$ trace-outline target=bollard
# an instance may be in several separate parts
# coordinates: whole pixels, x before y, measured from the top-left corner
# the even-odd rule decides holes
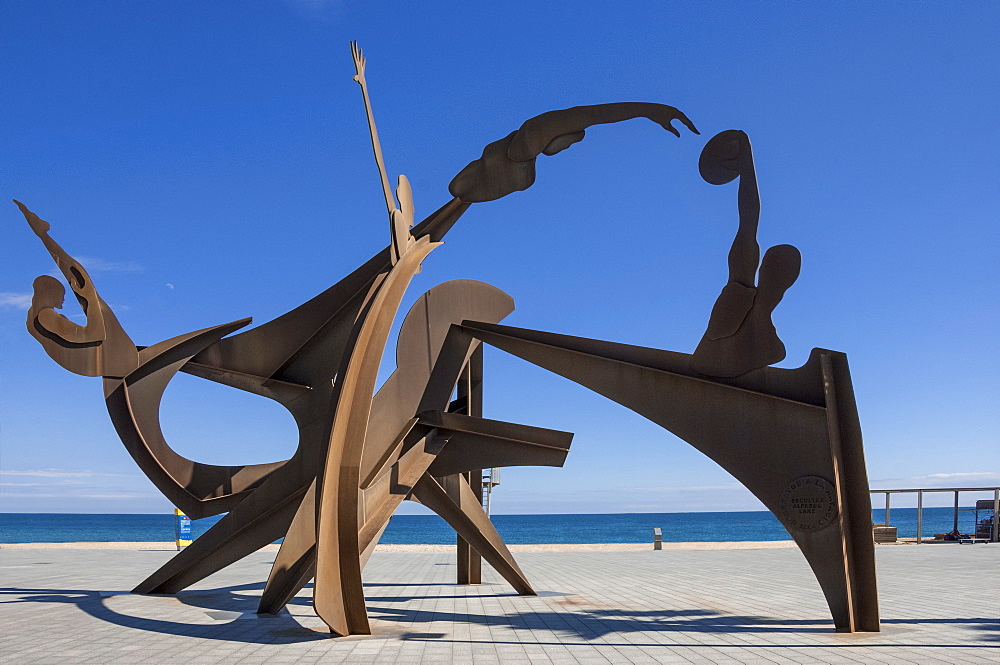
[[[660,528],[654,528],[653,533],[653,550],[662,550],[662,533]]]

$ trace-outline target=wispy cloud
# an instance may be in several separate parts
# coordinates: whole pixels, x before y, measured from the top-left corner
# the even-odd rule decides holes
[[[82,256],[76,258],[89,272],[96,273],[134,273],[143,271],[144,267],[137,263],[130,261],[112,261],[100,258]]]
[[[4,292],[0,292],[0,307],[26,310],[31,306],[32,293]]]
[[[131,261],[114,261],[96,257],[82,256],[75,256],[76,260],[81,264],[88,273],[95,274],[126,274],[143,272],[145,269],[142,265]],[[62,274],[56,267],[48,274],[58,278],[62,278]]]
[[[152,499],[163,498],[158,493],[143,493],[102,494],[90,493],[48,491],[44,492],[12,492],[2,491],[0,495],[6,499],[61,499],[65,501],[67,507],[74,505],[73,502],[85,499],[106,501],[111,500],[133,501],[137,499]]]
[[[80,498],[91,499],[112,500],[131,499],[155,497],[159,497],[161,495],[151,492],[147,493],[123,492],[121,493],[82,493],[78,495]]]
[[[674,485],[604,488],[580,488],[557,490],[542,488],[525,488],[502,485],[493,496],[494,507],[498,513],[526,514],[535,513],[697,512],[714,511],[765,510],[764,506],[740,483],[734,481],[700,485]],[[923,489],[993,487],[1000,487],[1000,471],[973,471],[929,474],[902,478],[883,478],[870,480],[872,490],[904,488]],[[950,494],[924,495],[924,506],[946,505],[951,501]],[[915,505],[916,495],[893,496],[892,505],[903,507]],[[963,505],[977,497],[970,494]],[[872,499],[877,508],[881,499]]]
[[[738,490],[743,489],[743,485],[737,482],[723,484],[709,485],[681,486],[656,486],[644,487],[622,488],[614,491],[629,492],[642,492],[653,493],[676,492],[726,491]]]
[[[686,512],[740,510],[763,510],[763,505],[737,481],[707,485],[679,485],[607,488],[584,488],[565,491],[529,490],[501,487],[493,497],[499,513],[606,513],[629,512]]]
[[[985,471],[981,472],[967,472],[939,473],[900,478],[893,478],[873,479],[870,483],[872,489],[881,489],[910,488],[919,489],[923,488],[962,487],[977,486],[981,487],[990,486],[1000,486],[1000,471]]]
[[[47,468],[43,469],[0,470],[0,500],[5,505],[23,505],[37,510],[41,504],[37,503],[43,499],[47,508],[61,510],[79,511],[82,506],[96,509],[103,505],[122,506],[114,509],[127,511],[139,505],[150,506],[163,502],[163,498],[141,473],[112,473],[70,469]]]
[[[616,501],[649,501],[660,497],[673,498],[680,496],[690,497],[695,495],[709,493],[750,493],[742,484],[734,481],[730,483],[707,485],[689,485],[603,488],[584,488],[556,493],[548,490],[510,490],[508,495],[526,499],[532,497],[558,497],[560,501],[583,501],[588,502],[600,499],[612,499]]]
[[[42,492],[14,492],[2,491],[0,494],[3,498],[8,499],[65,499],[68,495],[64,493]]]
[[[59,478],[74,478],[87,477],[106,476],[111,477],[132,476],[137,474],[121,474],[96,472],[89,470],[67,470],[61,469],[49,468],[47,469],[25,470],[0,470],[0,475],[5,476],[21,476],[36,477]]]
[[[1000,480],[1000,472],[966,472],[962,473],[949,473],[931,474],[922,477],[925,478],[935,480],[973,479],[986,480]]]

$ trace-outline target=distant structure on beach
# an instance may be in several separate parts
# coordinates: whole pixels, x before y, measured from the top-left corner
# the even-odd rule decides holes
[[[798,275],[801,258],[796,248],[780,244],[761,255],[756,238],[761,204],[749,137],[732,129],[714,135],[702,152],[699,168],[705,181],[720,186],[737,179],[738,228],[729,255],[729,273],[697,349],[689,354],[500,325],[514,309],[513,298],[493,286],[469,280],[450,280],[425,292],[404,317],[395,348],[396,369],[376,393],[376,379],[391,327],[411,280],[454,224],[475,203],[493,201],[534,184],[538,157],[555,155],[582,140],[591,126],[645,117],[680,138],[674,120],[697,135],[695,125],[678,109],[658,103],[628,102],[582,106],[542,113],[490,144],[449,182],[450,200],[416,225],[412,191],[405,175],[390,186],[369,96],[364,55],[352,42],[355,81],[360,85],[389,224],[388,245],[324,292],[271,321],[245,331],[249,318],[210,326],[146,346],[136,346],[99,295],[85,268],[50,237],[50,225],[18,202],[24,216],[66,278],[87,320],[81,327],[61,314],[65,289],[54,277],[37,278],[26,327],[53,360],[78,375],[101,377],[108,411],[123,444],[149,479],[183,512],[195,519],[227,513],[222,519],[134,589],[136,593],[175,593],[282,537],[257,611],[276,614],[312,579],[314,609],[335,635],[370,634],[361,573],[392,514],[403,500],[416,500],[442,516],[457,533],[458,584],[479,584],[482,556],[523,596],[535,593],[483,508],[483,470],[516,465],[563,465],[573,434],[483,418],[483,344],[491,345],[587,387],[662,426],[713,459],[751,490],[788,530],[808,560],[825,595],[838,631],[879,631],[870,499],[860,428],[846,355],[816,348],[805,365],[794,370],[770,367],[786,355],[770,316]],[[268,464],[218,467],[187,459],[172,450],[160,427],[159,406],[164,390],[178,371],[276,400],[293,415],[299,431],[298,449],[290,459]],[[294,268],[268,265],[256,269],[289,271]]]

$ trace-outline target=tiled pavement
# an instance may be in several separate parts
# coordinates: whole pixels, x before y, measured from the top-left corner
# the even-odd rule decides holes
[[[487,583],[475,588],[454,586],[452,556],[434,553],[376,553],[365,571],[367,601],[374,636],[333,639],[321,633],[306,591],[294,600],[287,616],[256,619],[253,610],[274,553],[260,552],[174,597],[119,595],[172,555],[163,551],[0,549],[0,664],[138,663],[198,665],[248,663],[502,663],[506,665],[648,663],[1000,663],[1000,545],[894,545],[878,548],[883,633],[836,635],[819,590],[798,550],[598,552],[525,552],[516,555],[540,596],[517,597],[490,568],[483,571]]]

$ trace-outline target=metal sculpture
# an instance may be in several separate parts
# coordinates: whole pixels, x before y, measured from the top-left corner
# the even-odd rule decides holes
[[[498,325],[513,309],[513,299],[493,286],[468,280],[449,281],[426,292],[405,316],[396,346],[396,370],[376,393],[376,376],[402,296],[424,260],[472,203],[495,200],[534,184],[536,157],[556,154],[583,139],[589,126],[646,117],[679,137],[674,119],[698,133],[690,119],[673,107],[648,103],[600,104],[544,113],[489,146],[448,185],[454,198],[416,226],[410,183],[401,175],[394,194],[387,175],[368,94],[364,56],[353,42],[351,47],[390,223],[390,245],[332,287],[277,319],[235,335],[250,319],[214,326],[137,348],[96,290],[85,269],[49,236],[49,224],[17,203],[69,283],[87,318],[81,327],[60,314],[65,288],[53,277],[37,278],[26,327],[53,359],[72,373],[102,377],[110,416],[129,454],[164,495],[193,518],[227,513],[217,524],[135,588],[136,593],[174,593],[280,538],[284,538],[261,597],[258,612],[276,613],[314,577],[314,608],[335,635],[370,633],[360,574],[396,507],[405,499],[419,501],[442,516],[458,532],[459,583],[478,583],[481,555],[521,594],[535,593],[482,508],[478,482],[482,468],[518,465],[563,465],[572,434],[482,418],[482,343],[489,344],[571,379],[651,419],[701,450],[745,484],[786,526],[808,559],[826,596],[838,630],[879,630],[868,488],[859,425],[845,355],[816,349],[805,366],[791,371],[767,367],[785,356],[769,316],[799,271],[799,251],[785,244],[769,249],[760,263],[756,235],[760,206],[749,140],[743,132],[725,131],[708,142],[699,164],[704,179],[718,185],[739,178],[739,229],[730,254],[730,279],[715,305],[704,339],[691,355]],[[294,456],[271,464],[213,466],[186,459],[170,448],[159,425],[159,403],[167,384],[180,371],[276,400],[293,414],[300,436]]]
[[[758,497],[788,530],[811,565],[825,595],[838,631],[879,631],[870,499],[859,421],[845,354],[815,349],[804,367],[792,370],[768,367],[786,356],[770,315],[798,276],[801,260],[798,250],[788,244],[769,248],[762,261],[756,237],[761,207],[749,139],[744,132],[729,129],[707,142],[698,164],[705,181],[721,186],[739,177],[738,205],[739,227],[729,255],[730,280],[714,305],[706,333],[692,355],[470,321],[461,328],[480,340],[590,388],[664,427],[720,464]]]

